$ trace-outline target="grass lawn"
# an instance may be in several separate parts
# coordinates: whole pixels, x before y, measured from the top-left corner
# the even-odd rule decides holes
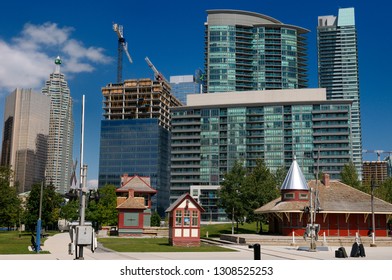
[[[31,244],[31,233],[23,232],[20,235],[19,231],[0,231],[0,254],[34,254],[37,252],[30,251],[28,249]],[[46,239],[45,238],[40,240],[42,245]],[[49,253],[44,251],[43,251],[39,253]]]
[[[201,235],[202,237],[206,237],[208,231],[208,237],[212,238],[216,238],[220,236],[222,234],[231,234],[232,232],[232,224],[230,223],[225,223],[221,224],[205,224],[201,226]],[[243,225],[239,224],[238,231],[237,233],[236,223],[235,225],[234,223],[234,233],[237,234],[256,234],[256,223],[244,223]],[[263,230],[264,232],[268,231],[268,225],[263,225]]]
[[[168,238],[150,238],[114,237],[109,238],[99,238],[98,241],[102,243],[104,247],[111,249],[118,252],[212,252],[229,251],[233,251],[233,250],[225,248],[218,246],[203,244],[199,247],[184,247],[170,246],[169,243]]]

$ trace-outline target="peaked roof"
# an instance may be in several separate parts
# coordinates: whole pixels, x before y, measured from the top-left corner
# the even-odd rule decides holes
[[[312,180],[308,182],[310,187],[319,191],[319,198],[321,211],[319,213],[342,213],[349,214],[356,213],[371,214],[371,197],[370,195],[345,184],[337,180],[331,180],[328,187],[326,186],[319,180],[316,187],[316,180]],[[264,213],[301,212],[304,206],[309,206],[309,201],[282,201],[280,197],[272,201],[255,210],[255,213],[263,214]],[[392,214],[392,204],[378,198],[374,197],[374,212],[377,214]]]
[[[120,197],[121,198],[117,198],[117,202],[118,206],[117,205],[116,209],[146,209],[149,208],[145,205],[144,204],[144,198],[142,197],[130,197],[125,199]]]
[[[205,212],[204,208],[202,208],[200,204],[191,196],[190,197],[189,193],[186,193],[180,196],[180,197],[167,208],[165,212],[170,212],[172,211],[186,199],[189,199],[201,212]]]
[[[284,181],[281,187],[281,190],[309,190],[306,180],[297,162],[295,156],[294,159],[292,163]]]
[[[130,177],[126,176],[122,177],[123,181],[121,187],[117,188],[116,192],[128,192],[131,188],[136,193],[149,193],[153,194],[158,192],[150,186],[150,178],[148,177],[143,177],[136,175]]]

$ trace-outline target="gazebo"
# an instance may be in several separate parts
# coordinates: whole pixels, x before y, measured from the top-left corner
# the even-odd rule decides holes
[[[294,232],[297,235],[303,235],[307,226],[310,222],[310,215],[307,210],[310,205],[310,197],[312,193],[317,193],[317,208],[316,217],[313,223],[321,225],[319,235],[334,236],[355,236],[357,232],[360,235],[366,236],[372,228],[372,214],[371,197],[370,195],[336,180],[330,180],[329,174],[323,174],[322,180],[312,180],[307,183],[295,159],[281,187],[281,196],[270,202],[255,210],[255,213],[267,215],[269,220],[269,230],[270,234],[290,235]],[[375,220],[375,236],[388,236],[388,220],[392,214],[392,204],[374,197],[373,208]]]
[[[143,234],[143,229],[149,227],[150,227],[151,215],[151,197],[158,192],[150,186],[150,177],[142,177],[137,175],[131,176],[124,174],[121,179],[121,186],[116,190],[117,196],[117,206],[116,208],[118,212],[118,231],[119,235],[138,235]]]

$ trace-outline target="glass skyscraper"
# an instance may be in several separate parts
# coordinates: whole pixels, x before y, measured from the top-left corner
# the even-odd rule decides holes
[[[171,119],[170,108],[181,104],[170,92],[170,85],[164,80],[160,81],[148,79],[135,80],[126,80],[122,83],[110,84],[102,88],[103,100],[104,118],[101,122],[101,133],[99,167],[99,187],[110,184],[120,187],[122,174],[145,176],[150,177],[152,187],[158,191],[152,201],[152,209],[158,211],[162,217],[169,206],[170,178],[170,125]]]
[[[268,16],[251,12],[232,10],[209,10],[207,20],[205,24],[205,93],[274,89],[294,89],[307,87],[306,50],[306,29],[292,25],[288,25]]]
[[[319,87],[326,88],[327,92],[327,98],[331,100],[353,100],[352,111],[351,125],[352,133],[352,160],[357,170],[359,177],[362,178],[362,139],[361,126],[360,103],[357,40],[357,34],[356,30],[354,8],[340,8],[337,16],[322,16],[318,17],[317,39],[318,45],[318,59]]]
[[[55,61],[55,71],[51,74],[49,80],[45,81],[45,85],[42,89],[42,93],[50,97],[51,102],[50,105],[49,130],[48,147],[48,155],[46,171],[46,184],[53,184],[55,187],[57,192],[64,194],[69,190],[73,164],[73,151],[74,123],[72,110],[73,106],[72,98],[70,94],[70,90],[65,79],[65,75],[60,71],[61,61],[59,57]]]
[[[10,166],[14,172],[13,182],[17,187],[18,193],[30,191],[33,184],[43,182],[45,178],[45,168],[47,160],[48,139],[49,129],[49,120],[50,98],[42,94],[33,92],[31,89],[15,89],[6,99],[4,115],[4,125],[2,146],[1,161],[1,166]]]
[[[183,104],[186,105],[187,101],[187,96],[188,94],[192,94],[201,93],[201,84],[194,75],[182,75],[178,76],[170,76],[171,93]]]
[[[254,168],[258,159],[263,159],[272,172],[282,167],[288,169],[295,157],[307,179],[313,179],[317,168],[322,172],[330,173],[331,178],[338,179],[343,166],[351,160],[351,132],[350,128],[351,108],[351,101],[345,100],[327,100],[325,89],[299,89],[297,90],[280,90],[258,91],[188,95],[188,106],[172,108],[171,196],[171,200],[175,200],[178,196],[190,191],[190,186],[216,186],[220,184],[224,175],[231,170],[236,160],[243,160],[247,168]]]

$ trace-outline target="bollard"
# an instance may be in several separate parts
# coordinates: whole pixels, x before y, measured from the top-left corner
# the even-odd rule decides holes
[[[261,248],[260,244],[256,243],[257,244],[249,245],[249,248],[253,248],[254,250],[254,260],[261,260]]]

